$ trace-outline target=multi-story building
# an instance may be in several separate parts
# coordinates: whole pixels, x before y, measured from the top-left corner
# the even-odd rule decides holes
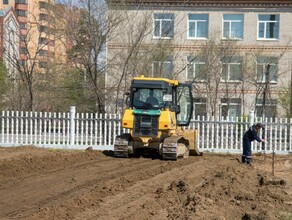
[[[16,69],[9,61],[10,56],[11,57],[15,57],[15,59],[19,59],[19,24],[17,20],[13,10],[11,6],[7,6],[5,10],[0,10],[0,57],[3,62],[4,62],[9,72],[10,76],[14,76],[17,70]]]
[[[116,92],[118,86],[128,88],[131,77],[141,74],[152,76],[163,76],[193,83],[194,93],[195,115],[210,116],[228,116],[237,117],[248,114],[249,110],[254,110],[257,116],[273,117],[286,115],[284,109],[281,105],[279,97],[285,95],[285,89],[289,87],[291,80],[292,49],[291,45],[292,35],[292,1],[272,0],[247,1],[235,0],[227,0],[223,1],[213,0],[204,1],[200,0],[179,1],[173,0],[160,0],[156,1],[144,0],[139,1],[129,0],[123,1],[115,0],[108,1],[109,19],[119,15],[119,20],[107,44],[108,66],[106,86]]]
[[[63,44],[57,44],[60,46],[59,51],[61,51],[62,55],[58,54],[55,57],[55,42],[61,38],[55,36],[55,30],[57,22],[55,22],[54,18],[55,8],[55,0],[4,0],[0,2],[0,8],[4,8],[7,6],[11,6],[15,11],[15,13],[19,22],[20,32],[20,55],[21,63],[24,64],[30,56],[30,59],[38,59],[38,68],[40,72],[43,69],[44,72],[47,67],[49,62],[54,62],[58,58],[58,63],[66,63],[66,58],[64,55],[65,50]],[[28,57],[28,52],[30,54]],[[62,59],[62,62],[59,59]]]

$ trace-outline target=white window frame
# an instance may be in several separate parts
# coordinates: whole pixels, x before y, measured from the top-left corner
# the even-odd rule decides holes
[[[258,78],[258,72],[257,73],[256,78],[257,76],[257,83],[266,83],[266,71],[268,64],[272,65],[270,66],[275,66],[277,70],[277,65],[276,63],[258,63],[257,61],[257,72],[258,70],[258,67],[259,65],[262,66],[262,73],[261,77],[262,76],[260,80]],[[276,75],[276,80],[274,80],[270,78],[270,82],[268,83],[271,83],[276,84],[277,82],[277,77]],[[278,72],[274,73],[277,74],[277,73]]]
[[[223,24],[222,27],[222,39],[227,39],[242,40],[244,35],[244,15],[240,14],[224,14],[222,18],[223,19],[222,24]],[[242,37],[232,37],[232,24],[235,23],[242,23]],[[224,20],[224,15],[242,15],[242,20]],[[229,30],[228,37],[224,37],[224,25],[225,23],[229,23]]]
[[[205,106],[206,114],[204,115],[207,115],[207,102],[206,98],[204,103],[202,100],[201,102],[202,98],[200,98],[200,101],[196,102],[196,98],[194,98],[194,103],[193,101],[194,108],[193,113],[194,111],[194,116],[197,117],[199,116],[202,117],[202,115],[198,115],[198,113],[196,116],[196,109],[198,105],[204,105]]]
[[[280,27],[280,15],[278,14],[260,14],[258,15],[257,30],[257,39],[260,40],[277,40],[279,39]],[[278,28],[279,26],[278,33],[278,38],[267,38],[266,34],[267,24],[269,24],[270,23],[278,23]],[[274,21],[269,20],[261,21],[259,20],[259,16],[261,16],[262,15],[274,15],[278,16],[278,20]],[[264,37],[260,37],[259,34],[260,36],[259,30],[260,32],[260,23],[264,23]]]
[[[242,82],[242,80],[234,80],[230,79],[230,75],[231,73],[230,68],[231,70],[231,65],[239,65],[240,67],[241,63],[235,62],[223,62],[222,65],[226,65],[227,67],[227,79],[222,78],[222,75],[221,77],[221,81],[224,82]]]
[[[188,14],[187,31],[187,38],[189,39],[193,39],[204,40],[208,39],[209,31],[209,14],[197,14],[200,15],[208,15],[208,19],[206,20],[195,20],[189,19],[189,15],[193,15],[197,13],[190,13]],[[205,37],[197,37],[198,27],[198,22],[205,22],[207,26],[207,36]],[[195,37],[190,36],[190,23],[195,23]]]
[[[170,64],[173,69],[173,61],[169,60],[164,60],[166,61],[153,61],[152,64],[152,77],[155,77],[155,73],[154,75],[155,69],[155,64],[158,64],[159,65],[159,69],[163,70],[161,69],[163,69],[162,66],[162,65],[166,64]],[[166,73],[167,75],[170,74],[172,75],[172,71],[171,73]],[[162,77],[166,77],[168,76],[164,76]]]
[[[189,68],[186,68],[186,80],[194,80],[197,82],[206,82],[206,80],[204,79],[196,79],[196,67],[199,63],[199,65],[204,65],[207,63],[199,61],[197,62],[198,61],[189,62],[188,60],[188,56],[187,58],[187,67],[191,65],[192,65],[193,68],[192,77],[191,79],[189,77],[188,79],[189,73]]]
[[[229,107],[232,106],[233,108],[235,105],[238,110],[240,107],[240,114],[242,111],[242,106],[240,102],[231,102],[233,101],[229,102]],[[221,111],[221,116],[226,117],[222,115],[223,114],[223,110],[222,107],[224,106],[228,106],[228,103],[224,102],[221,102],[221,109],[220,109]],[[227,117],[230,117],[230,108],[228,108],[227,115]],[[239,117],[241,116],[237,116],[235,117]]]
[[[265,106],[270,108],[274,108],[276,111],[275,112],[277,115],[277,103],[266,103]],[[259,115],[257,109],[257,107],[261,107],[262,108],[263,107],[263,103],[256,103],[256,111],[255,112],[257,117],[261,117],[264,115]],[[265,117],[267,117],[266,114]],[[271,118],[270,116],[269,118]]]
[[[162,33],[163,21],[172,21],[173,23],[173,36],[174,34],[174,17],[173,19],[163,18],[155,18],[155,14],[174,14],[172,13],[154,13],[153,16],[153,39],[173,39],[174,36],[170,37],[164,36],[162,36]],[[157,37],[155,34],[155,25],[156,21],[159,21],[159,34]]]

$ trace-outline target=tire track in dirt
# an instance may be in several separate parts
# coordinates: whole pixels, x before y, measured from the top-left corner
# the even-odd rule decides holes
[[[174,161],[170,161],[152,160],[148,158],[139,158],[141,159],[116,159],[120,161],[121,167],[119,167],[119,171],[109,173],[104,177],[97,178],[96,181],[95,186],[88,191],[88,189],[82,192],[80,189],[77,194],[70,200],[67,199],[65,203],[60,204],[59,201],[51,207],[40,210],[35,216],[35,219],[43,218],[44,219],[49,219],[53,216],[62,219],[73,219],[78,212],[82,212],[89,207],[95,207],[99,205],[104,199],[108,197],[124,191],[129,187],[130,187],[141,181],[153,178],[155,176],[167,172],[172,169],[190,164],[194,162],[194,158],[186,160]],[[139,164],[133,164],[133,160],[139,161]]]
[[[191,163],[183,163],[181,166],[173,167],[165,172],[152,176],[144,180],[138,181],[124,190],[111,196],[106,197],[98,206],[93,209],[88,208],[83,212],[78,214],[74,219],[78,220],[89,219],[143,219],[146,217],[148,220],[152,215],[152,219],[167,219],[167,214],[166,209],[168,204],[158,204],[156,200],[161,191],[170,190],[169,187],[176,182],[185,180],[192,181],[197,187],[201,186],[205,171],[211,168],[215,168],[216,164],[207,163],[207,160],[200,160],[194,161],[193,159]],[[209,166],[195,172],[195,166],[204,166],[204,164]],[[150,216],[144,212],[151,212]]]
[[[9,151],[9,156],[3,154],[7,151],[0,149],[0,215],[0,219],[27,219],[31,220],[62,219],[173,219],[240,219],[244,218],[274,220],[283,217],[292,217],[291,208],[291,196],[287,195],[290,185],[291,178],[285,173],[285,181],[271,181],[270,175],[262,170],[270,170],[270,161],[259,160],[255,159],[255,166],[247,166],[239,163],[239,156],[207,154],[202,157],[192,157],[175,161],[169,161],[147,158],[112,158],[107,152],[102,153],[97,151],[63,151],[57,152],[46,149],[24,148],[15,148],[15,157],[12,147]],[[291,170],[285,167],[290,166],[289,157],[283,157],[283,161],[277,160],[276,171],[287,172]],[[6,163],[10,166],[1,166]],[[282,182],[287,185],[278,184]]]
[[[102,161],[98,161],[87,163],[82,163],[80,168],[76,164],[71,167],[67,167],[64,169],[53,172],[51,170],[33,178],[29,176],[20,182],[14,182],[0,189],[1,200],[0,205],[2,210],[0,216],[0,218],[5,216],[14,217],[16,216],[21,217],[29,216],[30,215],[43,206],[47,206],[58,201],[63,201],[79,194],[87,191],[94,187],[98,181],[105,181],[120,175],[126,172],[131,172],[131,166],[136,166],[139,168],[149,163],[149,161],[131,161],[131,165],[122,167],[122,169],[118,169],[121,165],[120,161],[110,157],[110,160]],[[133,172],[136,168],[132,168]]]
[[[33,178],[34,178],[45,175],[61,172],[66,169],[71,169],[73,170],[78,168],[78,169],[92,165],[97,165],[97,164],[106,162],[112,160],[112,158],[108,157],[104,158],[98,158],[98,160],[97,160],[93,158],[89,158],[89,161],[85,161],[81,162],[77,161],[74,161],[69,164],[59,165],[52,165],[52,167],[46,167],[44,166],[40,168],[35,169],[31,168],[30,172],[26,173],[22,173],[19,175],[17,175],[17,167],[14,167],[14,163],[20,163],[17,161],[9,161],[7,164],[7,161],[0,162],[0,170],[6,170],[8,166],[9,168],[8,169],[16,169],[15,174],[11,175],[12,171],[6,172],[0,181],[0,189],[3,185],[3,187],[7,186],[9,182],[13,181],[13,185],[19,182],[23,182],[24,179]],[[63,159],[67,160],[67,156],[63,156],[66,157]],[[4,163],[6,167],[2,168]],[[4,176],[8,176],[8,178],[6,177]]]
[[[18,178],[22,176],[44,172],[49,172],[49,170],[55,171],[53,170],[63,169],[69,166],[73,167],[74,165],[81,166],[83,162],[85,164],[93,160],[99,159],[100,160],[109,160],[110,157],[105,157],[101,152],[97,151],[93,151],[89,152],[85,151],[61,150],[50,150],[44,149],[36,150],[30,147],[23,147],[24,151],[18,150],[16,151],[13,157],[13,152],[9,152],[10,156],[8,157],[4,155],[6,151],[0,151],[0,165],[1,177],[3,178],[16,176]]]

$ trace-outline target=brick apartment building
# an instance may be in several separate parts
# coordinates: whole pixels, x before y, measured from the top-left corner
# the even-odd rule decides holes
[[[120,17],[121,22],[117,26],[107,44],[107,50],[108,70],[105,83],[113,90],[119,85],[127,89],[130,85],[129,80],[134,76],[142,74],[150,76],[161,76],[171,78],[176,78],[183,82],[193,82],[195,115],[208,116],[223,116],[238,117],[248,114],[249,110],[254,110],[257,116],[275,117],[285,116],[285,108],[281,105],[279,97],[285,95],[291,81],[292,47],[292,1],[272,0],[247,1],[235,0],[199,0],[180,1],[176,0],[159,0],[155,1],[145,0],[138,1],[130,0],[123,1],[115,0],[108,2],[109,18],[116,15]],[[124,65],[127,58],[127,66]],[[108,107],[112,103],[108,101]],[[122,99],[121,95],[117,100]]]
[[[23,65],[28,58],[27,54],[29,49],[30,57],[34,57],[34,54],[38,53],[37,60],[38,58],[38,70],[41,72],[45,72],[47,68],[49,62],[66,63],[66,56],[65,49],[63,43],[59,42],[60,38],[55,36],[53,29],[57,27],[53,26],[57,23],[54,20],[54,13],[57,7],[55,4],[55,0],[2,0],[0,3],[0,8],[4,9],[9,6],[13,8],[15,12],[17,18],[19,22],[20,34],[20,59]],[[58,47],[56,50],[56,44]]]

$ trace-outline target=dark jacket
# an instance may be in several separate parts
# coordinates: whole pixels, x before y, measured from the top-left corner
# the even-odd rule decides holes
[[[247,140],[251,141],[258,140],[256,141],[261,142],[261,138],[257,135],[257,130],[255,128],[256,126],[254,125],[250,127],[245,133],[243,138],[245,139],[249,139]]]

